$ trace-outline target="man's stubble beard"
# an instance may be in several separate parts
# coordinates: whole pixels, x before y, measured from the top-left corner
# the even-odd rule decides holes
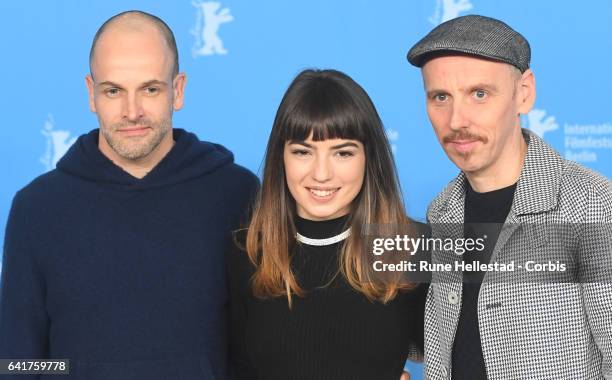
[[[112,150],[121,157],[128,160],[137,160],[147,156],[156,149],[166,136],[172,130],[172,124],[170,119],[163,119],[158,122],[154,122],[147,118],[143,118],[136,122],[125,122],[114,124],[109,127],[104,127],[100,121],[100,129],[101,133]],[[135,125],[149,127],[150,131],[148,135],[144,137],[136,137],[132,138],[128,137],[123,139],[119,138],[116,134],[118,130],[133,126]],[[138,144],[128,142],[132,139],[142,139]]]

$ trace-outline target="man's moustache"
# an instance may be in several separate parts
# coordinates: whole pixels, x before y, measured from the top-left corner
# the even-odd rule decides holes
[[[113,130],[119,130],[128,128],[141,127],[152,127],[153,123],[152,123],[148,120],[143,119],[136,122],[126,122],[115,124],[113,126]]]
[[[480,141],[486,143],[487,139],[483,137],[476,134],[473,134],[469,132],[455,132],[444,137],[442,141],[445,143],[450,143],[458,141]]]

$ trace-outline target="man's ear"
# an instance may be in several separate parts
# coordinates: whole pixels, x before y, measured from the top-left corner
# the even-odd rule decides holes
[[[184,90],[187,82],[187,78],[185,73],[180,73],[176,75],[173,81],[173,90],[174,94],[173,105],[174,110],[176,111],[180,110],[183,106],[184,102]]]
[[[89,106],[91,111],[95,113],[96,111],[94,100],[94,92],[95,94],[94,87],[95,87],[93,78],[90,74],[86,74],[85,80],[87,88],[89,95]]]
[[[528,68],[521,76],[518,82],[517,87],[517,94],[516,98],[517,104],[517,108],[520,114],[527,114],[532,108],[535,103],[536,95],[536,86],[534,73]]]

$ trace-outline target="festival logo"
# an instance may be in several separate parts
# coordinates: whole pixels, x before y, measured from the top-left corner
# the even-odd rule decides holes
[[[562,146],[557,148],[564,153],[564,157],[569,160],[586,164],[599,162],[603,156],[605,161],[612,151],[612,124],[608,123],[592,124],[586,125],[565,123],[561,129],[553,116],[546,116],[546,111],[541,109],[534,109],[527,114],[525,120],[527,128],[532,131],[541,138],[546,138],[547,133],[557,130],[562,134]]]
[[[465,12],[473,8],[473,4],[468,0],[436,0],[436,7],[434,12],[432,16],[428,20],[434,25],[438,25],[444,22],[455,18],[459,16],[463,12]]]
[[[57,163],[75,141],[76,141],[77,137],[71,137],[69,131],[63,130],[54,130],[55,123],[52,115],[50,113],[47,119],[41,132],[46,139],[46,149],[44,155],[40,158],[40,162],[44,165],[47,171],[54,169]]]
[[[527,114],[528,128],[537,135],[542,138],[544,138],[545,133],[552,131],[557,130],[559,127],[555,120],[555,116],[550,116],[546,117],[546,111],[539,109],[534,109]]]
[[[397,144],[396,144],[399,139],[399,133],[397,130],[391,129],[386,129],[386,134],[390,144],[393,154],[397,154]]]
[[[190,33],[195,36],[196,40],[192,50],[193,57],[204,55],[223,55],[229,52],[223,47],[223,42],[218,35],[219,26],[224,23],[230,22],[234,19],[230,12],[229,8],[220,9],[222,3],[214,1],[193,1],[192,4],[197,10],[196,26]]]
[[[574,161],[584,163],[595,163],[600,161],[607,162],[612,158],[612,123],[589,124],[583,125],[566,123],[563,130],[564,136],[565,158]],[[612,173],[607,172],[606,175],[610,176]]]

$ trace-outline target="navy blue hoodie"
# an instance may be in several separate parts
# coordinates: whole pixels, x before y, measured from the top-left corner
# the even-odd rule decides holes
[[[224,379],[226,371],[226,290],[224,272],[224,253],[230,240],[230,230],[237,228],[241,217],[245,215],[258,184],[257,178],[247,170],[233,163],[233,155],[222,146],[199,141],[196,135],[174,128],[175,145],[163,160],[144,178],[138,180],[114,164],[98,150],[98,129],[80,137],[58,164],[56,169],[37,178],[15,196],[7,225],[0,296],[0,358],[69,358],[71,379],[106,380],[139,379]]]

